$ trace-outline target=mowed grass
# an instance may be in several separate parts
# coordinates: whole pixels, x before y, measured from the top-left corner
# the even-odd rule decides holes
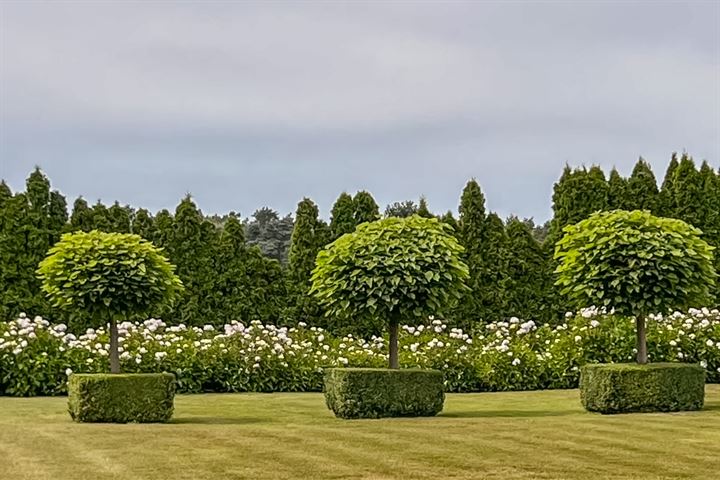
[[[174,422],[163,425],[73,424],[66,412],[66,398],[0,398],[0,480],[38,479],[102,479],[466,479],[720,479],[720,385],[707,386],[706,408],[700,412],[603,416],[582,410],[577,390],[448,395],[443,414],[430,418],[339,421],[326,409],[321,394],[222,394],[177,396]]]

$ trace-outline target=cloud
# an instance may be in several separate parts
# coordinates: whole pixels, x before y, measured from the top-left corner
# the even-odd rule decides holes
[[[250,212],[266,203],[289,211],[304,194],[316,198],[325,212],[342,189],[371,188],[382,203],[426,194],[437,210],[455,208],[463,183],[473,175],[484,185],[491,209],[542,218],[549,216],[551,187],[565,162],[617,165],[627,173],[640,153],[652,161],[660,177],[672,150],[684,149],[717,165],[720,157],[720,6],[711,3],[671,4],[608,4],[392,3],[382,4],[174,2],[5,2],[1,8],[0,169],[17,187],[34,162],[44,166],[58,187],[70,193],[169,208],[186,191],[193,191],[205,210]]]

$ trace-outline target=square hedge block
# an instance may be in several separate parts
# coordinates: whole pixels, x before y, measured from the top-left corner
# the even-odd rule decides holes
[[[705,371],[700,365],[680,363],[650,363],[645,365],[635,364],[588,364],[581,368],[580,385],[581,400],[584,407],[589,411],[604,413],[657,412],[670,412],[702,409],[704,403]]]
[[[327,406],[340,418],[373,418],[407,416],[411,417],[426,416],[434,416],[442,410],[444,402],[444,380],[441,371],[425,369],[384,369],[362,368],[333,368],[325,370],[324,391]]]
[[[73,420],[80,422],[136,423],[167,422],[172,416],[174,408],[175,376],[169,373],[159,373],[157,374],[71,374],[68,381],[68,402],[69,412]]]

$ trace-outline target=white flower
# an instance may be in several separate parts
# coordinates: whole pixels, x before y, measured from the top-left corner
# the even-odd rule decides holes
[[[579,342],[583,339],[581,338],[583,337],[575,335],[577,336],[574,337],[575,342]]]
[[[703,368],[707,368],[707,362],[703,360],[701,362],[700,360],[700,364]]]
[[[708,347],[712,347],[714,344],[714,342],[710,339],[709,338],[706,342],[706,344]]]
[[[73,372],[71,368],[67,368],[65,371],[66,376],[70,376]]]
[[[512,365],[515,366],[519,365],[521,362],[522,361],[518,358],[514,358],[512,362]]]
[[[163,351],[158,351],[160,352],[156,352],[154,356],[155,356],[156,360],[161,360],[168,355],[167,354],[167,353]]]

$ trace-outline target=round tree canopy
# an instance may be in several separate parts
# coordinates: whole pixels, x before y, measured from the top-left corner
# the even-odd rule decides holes
[[[579,307],[595,306],[608,308],[625,315],[644,315],[704,305],[709,301],[716,277],[713,265],[713,249],[702,239],[700,230],[680,220],[656,217],[645,211],[630,211],[617,210],[609,212],[599,212],[580,222],[564,228],[565,236],[556,244],[555,257],[559,262],[557,283],[565,294]]]
[[[450,227],[435,219],[422,218],[416,215],[406,218],[390,218],[360,225],[355,231],[342,236],[319,253],[312,277],[312,290],[326,310],[326,314],[342,319],[375,318],[390,322],[409,321],[440,313],[460,296],[467,287],[464,283],[468,276],[468,268],[460,259],[462,248],[452,235]]]
[[[43,289],[56,307],[76,312],[90,317],[98,324],[104,324],[111,319],[131,319],[151,314],[157,309],[172,304],[183,287],[181,281],[174,273],[174,266],[161,254],[161,250],[137,235],[93,231],[65,234],[57,244],[50,249],[47,256],[40,264],[38,271]]]

